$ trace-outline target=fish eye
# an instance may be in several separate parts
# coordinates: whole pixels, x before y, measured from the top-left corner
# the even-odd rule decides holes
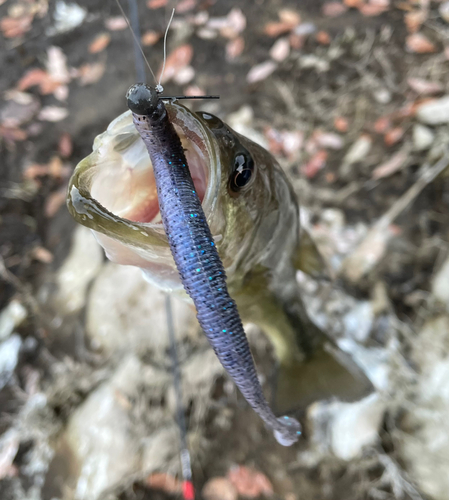
[[[234,168],[230,178],[230,189],[235,193],[239,192],[243,188],[247,187],[253,177],[254,169],[254,162],[252,158],[249,154],[245,153],[240,153],[235,156],[234,163]]]

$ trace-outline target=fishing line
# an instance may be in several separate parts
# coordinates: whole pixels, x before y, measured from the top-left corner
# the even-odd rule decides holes
[[[171,303],[171,297],[166,293],[165,300],[165,304],[167,327],[169,337],[175,393],[177,421],[180,435],[180,456],[182,476],[183,480],[182,485],[182,491],[184,500],[195,500],[195,493],[192,481],[192,474],[190,454],[187,443],[187,430],[185,418],[185,410],[182,403],[183,402],[181,373],[179,367],[179,362],[176,345],[175,333]],[[144,54],[136,34],[139,34],[138,12],[136,0],[128,0],[131,24],[126,16],[120,4],[119,0],[116,0],[131,30],[134,40],[134,44],[139,50],[135,49],[135,62],[137,78],[144,83],[145,79],[145,68],[143,62],[144,58],[156,82],[156,78]],[[156,87],[157,91],[162,93],[163,89],[160,83],[164,72],[166,59],[166,44],[167,34],[174,15],[175,9],[173,9],[164,37],[164,62],[159,82]],[[143,79],[141,72],[143,68]]]

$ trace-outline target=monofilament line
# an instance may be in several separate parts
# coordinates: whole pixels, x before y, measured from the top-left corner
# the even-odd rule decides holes
[[[166,45],[168,32],[175,13],[175,8],[173,8],[171,16],[169,21],[164,35],[163,52],[163,65],[159,80],[155,88],[158,93],[162,93],[163,91],[163,87],[161,84],[161,80],[162,80],[165,69],[166,63]]]

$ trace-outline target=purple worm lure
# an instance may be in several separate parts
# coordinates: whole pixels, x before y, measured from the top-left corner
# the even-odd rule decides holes
[[[228,293],[225,272],[192,179],[181,142],[169,118],[164,104],[155,89],[145,84],[137,83],[128,90],[127,97],[128,106],[132,113],[134,124],[146,146],[153,165],[162,222],[167,236],[170,248],[184,287],[196,306],[198,320],[222,365],[233,379],[247,401],[272,430],[277,441],[284,446],[289,446],[297,441],[302,430],[297,419],[285,416],[277,418],[269,406],[263,394],[244,329],[235,303]]]

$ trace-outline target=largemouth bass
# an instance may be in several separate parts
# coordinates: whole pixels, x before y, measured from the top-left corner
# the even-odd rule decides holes
[[[303,306],[295,276],[298,268],[308,271],[316,261],[309,239],[300,238],[298,203],[292,186],[274,158],[263,148],[235,132],[218,118],[208,113],[194,113],[177,102],[166,103],[169,119],[181,139],[193,182],[228,278],[227,284],[230,295],[235,301],[243,321],[258,324],[271,340],[280,366],[278,387],[283,407],[304,406],[315,400],[335,396],[348,400],[357,399],[370,391],[372,385],[352,360],[344,354],[310,321]],[[70,182],[68,196],[68,208],[78,222],[91,228],[112,262],[142,267],[148,280],[165,290],[186,296],[161,221],[155,177],[147,150],[133,124],[131,113],[126,112],[113,121],[105,132],[95,139],[93,152],[77,166]],[[306,242],[309,250],[303,250]]]

